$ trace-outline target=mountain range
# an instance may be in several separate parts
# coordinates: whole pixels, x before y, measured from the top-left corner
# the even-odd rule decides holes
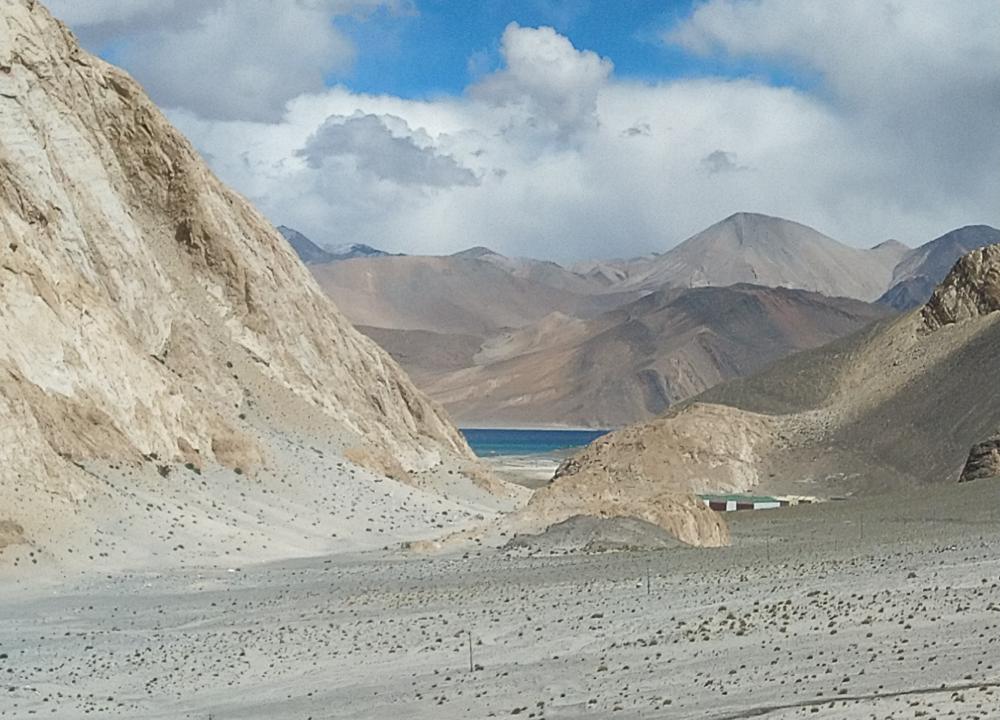
[[[830,342],[888,314],[885,308],[846,298],[830,298],[806,291],[748,285],[660,290],[589,320],[555,313],[532,325],[487,339],[464,364],[470,366],[448,371],[444,365],[410,363],[414,379],[462,422],[475,427],[564,424],[569,426],[614,427],[658,415],[673,404],[728,379],[749,374],[788,354]],[[404,352],[389,341],[384,345],[391,352]]]
[[[849,247],[805,225],[755,213],[736,213],[666,252],[634,259],[580,262],[570,267],[527,258],[508,258],[481,246],[448,256],[375,257],[310,265],[316,278],[345,314],[405,367],[419,386],[442,404],[462,424],[473,426],[616,426],[654,417],[673,404],[731,378],[745,376],[790,353],[820,345],[857,330],[872,321],[922,304],[950,267],[964,252],[1000,239],[1000,232],[987,226],[964,227],[913,250],[892,239],[865,250]]]
[[[402,256],[362,258],[309,266],[321,288],[327,291],[339,307],[356,325],[398,330],[419,330],[442,334],[454,333],[486,337],[511,328],[519,328],[540,320],[554,311],[577,317],[590,317],[615,306],[624,299],[634,299],[639,293],[631,291],[623,295],[600,292],[586,280],[552,263],[511,260],[495,254],[477,252],[446,256]]]
[[[885,321],[823,347],[793,355],[754,376],[722,384],[668,411],[662,418],[625,428],[602,438],[562,465],[553,483],[532,501],[550,505],[577,505],[596,495],[625,493],[632,498],[658,498],[664,493],[745,492],[831,497],[869,494],[999,474],[1000,464],[996,441],[1000,417],[996,380],[1000,366],[1000,244],[971,251],[958,262],[922,308]]]

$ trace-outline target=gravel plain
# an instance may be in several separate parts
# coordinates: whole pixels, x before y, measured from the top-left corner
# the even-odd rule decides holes
[[[528,556],[501,549],[479,549],[432,557],[394,551],[372,551],[228,568],[172,568],[161,571],[96,573],[0,585],[0,717],[243,718],[758,718],[1000,718],[1000,484],[984,481],[896,495],[732,516],[733,547]]]

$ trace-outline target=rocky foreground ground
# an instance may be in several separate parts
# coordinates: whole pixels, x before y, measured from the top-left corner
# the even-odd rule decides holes
[[[439,718],[521,717],[528,718],[995,718],[1000,711],[1000,484],[988,480],[896,496],[743,514],[733,520],[733,547],[708,550],[679,547],[653,552],[527,556],[499,550],[437,558],[365,553],[217,570],[178,569],[163,573],[82,575],[74,579],[4,582],[0,588],[0,718]]]

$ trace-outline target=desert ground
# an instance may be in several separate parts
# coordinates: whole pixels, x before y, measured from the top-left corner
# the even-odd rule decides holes
[[[518,455],[488,456],[481,459],[494,473],[497,477],[505,481],[534,490],[550,483],[555,472],[563,461],[572,454],[571,449],[540,454],[528,455]]]
[[[70,578],[20,576],[0,587],[0,718],[470,718],[519,716],[529,718],[1000,718],[1000,484],[983,481],[898,495],[732,515],[733,546],[710,550],[689,548],[585,554],[547,546],[544,538],[515,550],[485,549],[432,557],[382,550],[227,568],[177,568],[161,572],[85,572]]]

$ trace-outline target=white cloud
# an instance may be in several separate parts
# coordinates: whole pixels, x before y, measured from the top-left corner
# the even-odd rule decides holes
[[[936,203],[958,190],[976,193],[985,179],[994,180],[1000,155],[997,117],[1000,112],[1000,9],[995,0],[963,0],[960,4],[928,0],[844,0],[833,3],[806,3],[796,0],[713,0],[698,7],[689,19],[666,33],[666,39],[698,53],[762,59],[808,69],[818,75],[820,90],[829,95],[831,112],[837,112],[868,152],[884,153],[886,175],[924,177],[918,202]]]
[[[229,97],[225,103],[240,112],[211,112],[208,98],[179,92],[170,116],[206,155],[222,178],[250,197],[275,222],[294,226],[321,243],[361,242],[404,252],[450,252],[481,243],[507,253],[566,259],[630,255],[667,248],[718,219],[741,209],[796,218],[851,244],[873,244],[892,236],[916,244],[962,224],[982,222],[1000,225],[1000,128],[1000,32],[989,2],[938,3],[846,1],[835,5],[784,0],[710,0],[664,34],[670,41],[697,52],[807,69],[816,82],[806,89],[773,86],[764,79],[707,78],[635,83],[615,76],[611,61],[579,48],[550,28],[508,27],[501,40],[503,68],[480,75],[462,96],[418,100],[355,93],[344,87],[295,86],[295,62],[261,70],[273,100],[258,112]],[[194,24],[169,31],[206,42],[207,15]],[[196,71],[182,58],[159,69],[180,79]],[[323,4],[317,0],[298,9],[307,15]],[[136,73],[147,66],[134,59],[125,64]],[[223,10],[234,0],[216,0]]]
[[[46,4],[53,13],[85,37],[92,37],[92,33],[109,31],[113,28],[135,31],[146,30],[161,23],[190,24],[192,18],[196,20],[201,12],[206,11],[219,4],[219,0],[134,0],[124,3],[119,0],[49,0]]]
[[[138,78],[161,106],[189,109],[204,117],[223,120],[280,120],[287,102],[301,94],[323,90],[327,76],[350,69],[357,49],[334,23],[336,16],[363,13],[382,5],[401,11],[405,6],[403,0],[155,0],[133,0],[125,4],[117,0],[52,0],[51,9],[78,31],[84,43],[94,48],[114,39],[121,41],[113,56]]]
[[[568,40],[550,28],[523,28],[516,23],[507,26],[501,41],[501,53],[506,65],[504,69],[487,76],[470,90],[473,97],[511,113],[504,130],[507,134],[565,142],[584,132],[596,129],[598,122],[596,111],[598,94],[607,81],[613,69],[612,63],[589,51],[578,51]]]

